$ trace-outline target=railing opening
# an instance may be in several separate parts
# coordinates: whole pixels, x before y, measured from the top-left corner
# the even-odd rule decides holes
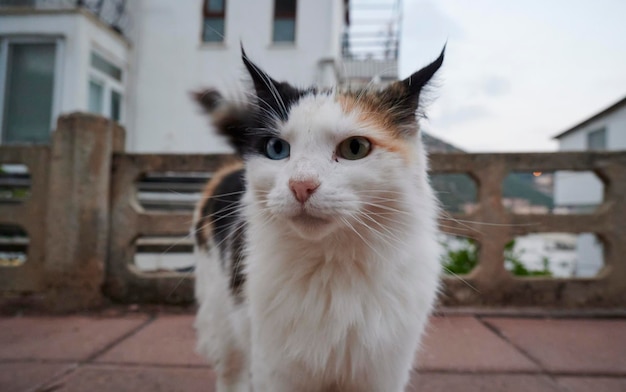
[[[202,190],[204,186],[210,177],[209,173],[195,172],[165,172],[161,173],[146,173],[137,183],[137,199],[145,211],[192,211],[200,198]]]
[[[504,251],[504,257],[505,267],[509,272],[517,277],[584,278],[595,277],[604,265],[604,246],[601,240],[592,233],[584,233],[578,234],[570,233],[546,232],[544,233],[534,233],[517,237],[508,243]]]
[[[554,185],[555,213],[566,214],[586,214],[593,213],[604,200],[604,196],[605,184],[593,171],[556,171],[555,176]]]
[[[0,225],[0,267],[18,267],[24,264],[27,260],[29,240],[27,234],[21,227],[13,225]]]
[[[551,213],[554,208],[554,193],[553,189],[554,177],[554,172],[519,172],[509,173],[502,183],[502,202],[506,210],[512,213],[521,214],[542,214]]]
[[[586,214],[593,213],[603,200],[604,188],[603,182],[591,171],[542,171],[538,170],[533,172],[514,172],[507,175],[502,185],[502,203],[507,211],[517,214]]]
[[[135,245],[135,250],[134,263],[137,269],[143,272],[188,272],[192,271],[195,264],[193,256],[193,238],[190,236],[182,237],[141,237],[136,240]]]
[[[31,194],[31,177],[27,166],[23,164],[0,164],[0,203],[19,203],[23,202],[29,198]]]
[[[443,208],[449,213],[463,213],[468,214],[474,212],[478,205],[477,194],[477,187],[476,183],[469,175],[461,173],[455,173],[453,174],[435,174],[431,175],[431,183]]]
[[[457,275],[465,275],[470,273],[475,268],[478,263],[478,242],[471,238],[446,234],[441,234],[439,241],[442,246],[441,261],[444,274],[456,276]]]

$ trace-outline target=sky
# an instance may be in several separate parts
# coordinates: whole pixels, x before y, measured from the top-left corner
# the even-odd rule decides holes
[[[554,136],[607,107],[626,96],[626,0],[609,0],[403,0],[403,6],[399,69],[400,77],[405,77],[436,58],[447,41],[445,61],[433,85],[427,110],[428,119],[421,125],[425,131],[470,152],[553,151],[559,148]]]

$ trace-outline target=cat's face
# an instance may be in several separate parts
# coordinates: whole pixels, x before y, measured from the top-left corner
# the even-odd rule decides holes
[[[273,128],[277,133],[266,140],[264,150],[257,154],[249,154],[246,160],[248,186],[259,208],[273,218],[283,222],[303,238],[320,239],[338,229],[350,229],[379,218],[385,208],[402,209],[403,193],[409,192],[414,180],[415,166],[414,137],[401,137],[379,121],[382,115],[374,114],[365,106],[358,105],[354,97],[331,94],[311,94],[302,97],[291,105],[286,120],[275,121]]]
[[[426,172],[425,160],[418,157],[422,150],[417,148],[418,136],[416,113],[420,91],[439,67],[443,59],[443,53],[437,60],[405,80],[394,84],[381,91],[338,92],[334,91],[299,90],[285,83],[278,83],[244,57],[244,61],[253,79],[257,99],[243,107],[230,106],[213,92],[198,95],[199,100],[213,116],[217,129],[226,136],[245,160],[249,203],[253,203],[257,212],[288,227],[299,236],[308,239],[321,239],[338,230],[356,230],[363,225],[383,229],[394,214],[402,214],[411,196],[420,191],[418,177]]]

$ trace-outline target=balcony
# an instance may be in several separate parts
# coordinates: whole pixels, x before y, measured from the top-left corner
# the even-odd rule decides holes
[[[34,12],[55,12],[79,9],[87,11],[109,27],[121,34],[125,35],[128,24],[128,19],[127,8],[128,2],[125,0],[0,0],[0,13],[15,12],[15,13]]]
[[[401,20],[400,1],[379,1],[370,2],[350,1],[350,21],[342,38],[341,84],[352,87],[360,87],[370,83],[385,84],[398,79],[398,54]]]

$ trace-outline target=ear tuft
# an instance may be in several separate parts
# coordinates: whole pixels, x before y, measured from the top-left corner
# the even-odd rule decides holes
[[[386,114],[392,122],[397,128],[400,134],[406,136],[413,136],[418,132],[417,121],[417,113],[423,111],[419,104],[421,94],[443,63],[446,45],[443,49],[438,58],[426,66],[412,74],[408,78],[390,85],[377,94],[377,107],[384,109]]]
[[[266,92],[276,88],[279,83],[273,79],[264,71],[259,67],[251,61],[245,52],[242,44],[241,47],[242,60],[250,75],[252,79],[257,95],[262,94]]]
[[[401,82],[406,88],[409,95],[415,98],[416,107],[419,95],[422,90],[428,83],[439,69],[443,63],[447,43],[443,48],[438,58],[426,66],[414,73]]]
[[[271,113],[276,119],[280,119],[284,121],[288,118],[288,112],[292,104],[298,100],[304,93],[285,82],[278,82],[272,78],[264,71],[250,60],[245,51],[242,44],[241,49],[243,62],[249,73],[253,82],[259,106],[263,108],[266,113]]]

